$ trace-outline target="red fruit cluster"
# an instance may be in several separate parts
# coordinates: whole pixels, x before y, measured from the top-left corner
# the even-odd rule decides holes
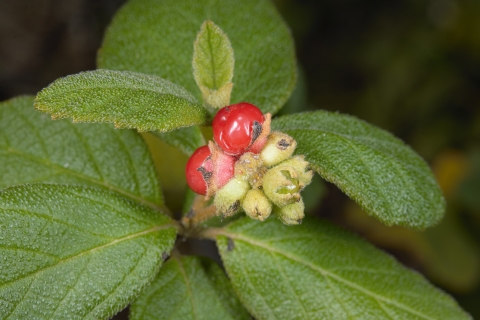
[[[265,119],[260,109],[249,103],[242,102],[237,104],[231,105],[220,109],[214,118],[212,124],[215,143],[210,142],[208,146],[203,146],[197,149],[192,155],[186,165],[186,174],[187,182],[191,189],[199,194],[206,195],[209,188],[219,189],[229,181],[234,176],[234,166],[236,161],[243,153],[248,152],[259,153],[265,142],[267,137],[261,136]]]

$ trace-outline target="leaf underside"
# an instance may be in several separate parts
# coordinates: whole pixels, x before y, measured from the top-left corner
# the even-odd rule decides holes
[[[234,287],[245,306],[257,319],[440,319],[472,319],[463,312],[452,298],[435,288],[420,275],[402,266],[391,257],[380,251],[368,243],[329,224],[307,218],[301,226],[287,227],[274,218],[262,223],[245,218],[231,224],[226,230],[221,230],[217,242],[225,267]]]
[[[176,231],[170,219],[158,212],[136,204],[114,193],[92,188],[42,184],[8,188],[0,192],[0,279],[0,319],[101,319],[111,317],[127,305],[154,276],[160,267],[163,257],[169,253],[175,240]]]
[[[235,73],[233,79],[234,85],[231,98],[232,103],[247,101],[260,107],[262,111],[274,113],[280,109],[287,100],[294,88],[296,77],[296,65],[293,41],[288,28],[270,2],[266,0],[185,0],[168,1],[148,0],[134,0],[128,2],[118,13],[107,31],[98,59],[98,67],[117,70],[128,70],[157,75],[180,85],[196,95],[197,99],[201,101],[202,95],[192,74],[193,43],[200,27],[205,20],[211,20],[227,34],[233,48],[235,57]]]
[[[126,71],[101,70],[88,71],[58,79],[40,92],[35,99],[35,106],[38,110],[50,113],[53,118],[71,118],[76,122],[105,122],[114,123],[117,128],[134,128],[140,131],[168,131],[197,124],[203,124],[208,120],[206,111],[191,94],[181,87],[173,83],[156,76]]]
[[[228,280],[222,270],[212,261],[203,261],[198,257],[172,257],[166,263],[152,283],[130,307],[130,320],[177,319],[181,320],[192,319],[203,320],[216,319],[251,319],[233,294]],[[221,283],[219,288],[215,286],[215,281]]]
[[[399,225],[421,229],[434,225],[444,216],[445,204],[441,191],[428,165],[409,147],[389,133],[371,125],[354,117],[325,111],[317,111],[281,117],[272,122],[273,129],[282,131],[294,137],[298,144],[296,153],[304,155],[314,169],[326,180],[332,182],[359,204],[369,213],[388,225]]]
[[[21,97],[0,103],[0,178],[0,189],[20,184],[40,182],[87,185],[105,188],[119,193],[131,199],[152,207],[161,206],[163,201],[154,165],[146,145],[138,133],[132,130],[119,130],[108,124],[73,124],[68,120],[52,121],[48,115],[35,111],[33,107],[33,97]]]

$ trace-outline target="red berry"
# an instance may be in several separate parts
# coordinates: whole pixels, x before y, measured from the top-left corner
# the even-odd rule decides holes
[[[214,140],[226,153],[233,155],[238,155],[243,153],[253,142],[257,138],[261,131],[261,126],[264,120],[263,112],[255,106],[251,104],[243,102],[220,109],[214,118],[212,123]]]
[[[193,191],[197,193],[202,195],[206,195],[207,189],[207,184],[205,180],[205,175],[212,174],[210,173],[213,169],[211,163],[209,163],[208,159],[211,155],[211,153],[208,146],[206,145],[197,149],[192,155],[187,162],[185,171],[186,175],[186,179],[189,186]]]

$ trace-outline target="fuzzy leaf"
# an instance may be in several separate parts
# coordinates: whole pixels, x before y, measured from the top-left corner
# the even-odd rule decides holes
[[[9,188],[0,192],[0,279],[0,319],[103,319],[113,316],[137,296],[145,285],[150,282],[159,269],[162,261],[174,244],[176,231],[171,220],[163,215],[125,199],[118,194],[97,189],[71,186],[34,184]]]
[[[205,269],[200,258],[196,257],[172,257],[165,264],[153,282],[131,306],[130,320],[138,320],[177,319],[181,320],[192,319],[250,319],[249,315],[243,308],[231,290],[218,291],[218,289],[228,289],[229,283],[224,273],[218,266],[212,267],[213,262],[208,262]],[[215,282],[222,282],[221,286],[217,287]],[[211,268],[216,268],[212,273]]]
[[[0,189],[15,185],[38,182],[88,185],[105,188],[119,193],[129,198],[154,208],[164,204],[154,166],[147,147],[138,133],[132,130],[117,130],[108,124],[73,124],[68,120],[52,121],[48,115],[35,111],[33,107],[33,97],[21,97],[0,103]]]
[[[197,126],[190,126],[192,127],[181,128],[173,131],[165,132],[151,132],[152,134],[166,143],[178,149],[188,156],[189,156],[198,148],[206,144],[206,142],[199,127]]]
[[[234,53],[227,35],[216,25],[211,21],[207,20],[202,24],[201,29],[194,44],[193,65],[195,80],[199,86],[204,86],[213,90],[217,90],[231,82],[234,72]]]
[[[399,225],[417,228],[424,228],[437,224],[444,214],[445,204],[441,191],[428,165],[409,147],[389,133],[351,116],[323,111],[316,111],[277,118],[271,125],[274,129],[283,131],[295,138],[298,144],[296,154],[303,154],[317,172],[326,180],[333,183],[365,209],[369,213],[388,225]]]
[[[262,223],[246,218],[232,223],[226,230],[217,230],[217,242],[225,267],[235,289],[248,310],[258,319],[425,319],[472,319],[457,304],[452,298],[434,287],[419,274],[408,269],[401,265],[391,257],[375,248],[370,244],[327,223],[307,218],[301,226],[287,227],[274,218]]]
[[[295,53],[292,38],[288,29],[272,4],[267,0],[178,0],[174,1],[144,0],[134,0],[128,2],[118,13],[107,31],[103,45],[98,58],[98,65],[102,68],[118,70],[128,70],[157,75],[180,85],[194,93],[199,100],[203,96],[197,86],[192,71],[193,45],[200,27],[205,20],[211,20],[223,30],[230,40],[235,56],[235,71],[233,79],[234,84],[231,99],[232,103],[247,101],[260,107],[262,111],[276,113],[287,100],[295,85],[296,73]]]
[[[50,113],[53,118],[72,118],[76,122],[113,122],[117,128],[134,128],[140,131],[168,131],[183,127],[205,123],[207,119],[207,112],[196,100],[191,94],[181,87],[164,79],[155,76],[126,71],[101,70],[88,71],[58,79],[38,94],[35,101],[35,107],[39,110]]]
[[[220,108],[229,105],[232,88],[232,80],[234,73],[234,53],[227,35],[216,25],[212,21],[208,20],[203,23],[194,43],[194,50],[192,63],[195,80],[202,93],[203,99],[208,105],[216,108]]]

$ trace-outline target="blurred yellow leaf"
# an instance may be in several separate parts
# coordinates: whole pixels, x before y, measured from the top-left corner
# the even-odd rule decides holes
[[[451,198],[469,171],[470,165],[469,161],[465,154],[454,150],[446,150],[441,153],[434,159],[433,170],[437,180],[444,194],[447,199]]]
[[[165,202],[170,209],[174,212],[178,212],[182,210],[184,196],[187,186],[185,176],[185,167],[188,160],[187,156],[177,149],[168,145],[159,139],[148,133],[141,133],[151,153],[164,194]]]

